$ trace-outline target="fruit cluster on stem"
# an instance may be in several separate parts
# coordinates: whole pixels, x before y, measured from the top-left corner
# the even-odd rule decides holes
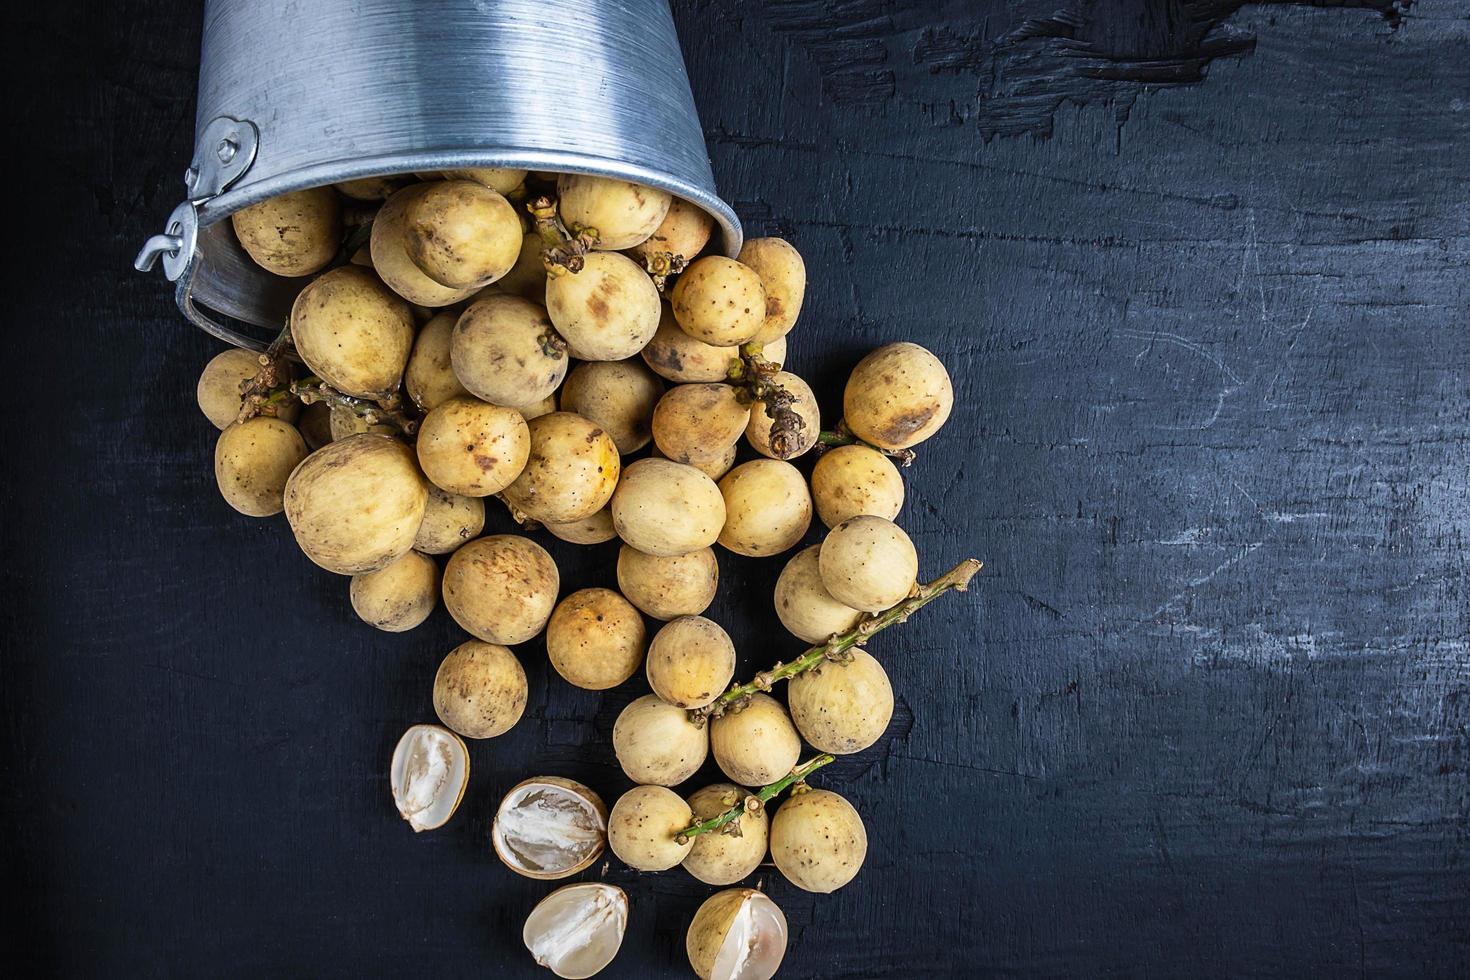
[[[752,681],[732,687],[708,706],[690,711],[696,721],[718,718],[727,710],[739,711],[756,692],[769,691],[776,682],[788,679],[812,669],[829,660],[840,661],[849,657],[852,647],[864,645],[871,636],[892,625],[906,621],[910,615],[949,590],[965,591],[971,579],[983,566],[978,559],[966,559],[941,576],[926,584],[916,586],[911,595],[888,609],[866,617],[846,633],[833,635],[826,643],[811,647],[798,658],[787,663],[778,663],[770,670],[759,672]]]
[[[676,834],[675,841],[681,845],[697,835],[718,831],[736,836],[740,834],[739,818],[746,812],[758,813],[767,802],[789,787],[794,787],[793,794],[803,785],[806,777],[819,768],[835,761],[834,756],[823,754],[802,765],[795,766],[787,775],[752,794],[746,796],[728,809],[707,820],[692,825],[683,829]]]

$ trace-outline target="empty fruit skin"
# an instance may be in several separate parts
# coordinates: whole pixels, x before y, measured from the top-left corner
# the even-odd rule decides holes
[[[598,973],[614,958],[620,947],[626,926],[627,900],[625,893],[617,887],[599,883],[583,883],[565,886],[550,894],[538,904],[527,919],[523,931],[523,941],[537,962],[565,980],[583,980]]]
[[[391,771],[391,781],[394,800],[400,814],[416,832],[439,828],[450,818],[461,800],[468,777],[468,755],[463,741],[446,729],[433,725],[415,725],[407,731],[396,746]]]
[[[606,842],[606,807],[596,793],[580,783],[559,777],[545,776],[524,781],[511,790],[502,801],[495,817],[492,833],[494,847],[503,862],[513,870],[528,877],[547,879],[562,878],[583,870],[601,854]]]

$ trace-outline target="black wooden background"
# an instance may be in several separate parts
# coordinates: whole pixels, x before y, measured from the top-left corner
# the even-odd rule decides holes
[[[680,0],[674,6],[720,187],[753,232],[786,235],[806,256],[812,285],[790,358],[835,413],[843,377],[865,349],[908,338],[937,350],[956,377],[957,412],[909,473],[904,523],[933,573],[972,553],[988,563],[969,598],[948,598],[875,643],[899,694],[889,737],[820,774],[863,812],[872,848],[855,884],[823,898],[759,873],[793,927],[785,977],[1465,975],[1470,935],[1470,15],[1466,0],[1300,4],[1140,0],[911,3],[876,0]],[[460,634],[442,611],[416,633],[387,637],[354,621],[345,584],[300,557],[283,521],[239,518],[218,499],[210,471],[214,432],[193,408],[192,385],[215,345],[180,319],[160,278],[131,272],[131,254],[178,200],[190,146],[200,16],[192,3],[90,0],[10,10],[6,72],[7,210],[3,577],[4,889],[9,969],[79,976],[534,976],[519,924],[547,886],[510,875],[486,846],[494,801],[522,776],[555,771],[587,780],[611,800],[628,785],[609,758],[611,722],[640,684],[601,697],[563,684],[529,643],[530,709],[511,735],[473,747],[473,786],[449,829],[414,837],[389,804],[386,760],[404,726],[431,719],[430,678]],[[681,976],[685,924],[708,890],[680,871],[640,876],[614,865],[594,871],[631,893],[630,933],[609,977]],[[723,560],[724,592],[714,612],[744,651],[742,673],[795,648],[770,615],[769,591],[780,564]],[[612,545],[584,553],[554,542],[566,589],[612,582]]]

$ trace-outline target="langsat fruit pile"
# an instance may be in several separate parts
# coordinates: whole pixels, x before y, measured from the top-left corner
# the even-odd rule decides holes
[[[846,381],[841,422],[825,432],[811,386],[785,366],[786,339],[801,313],[808,275],[798,250],[777,237],[748,240],[735,259],[710,251],[713,222],[705,212],[660,190],[608,178],[490,169],[363,179],[281,195],[232,216],[240,247],[266,271],[305,279],[281,336],[262,354],[230,349],[208,363],[197,385],[199,408],[220,429],[214,468],[223,499],[252,518],[284,513],[301,551],[320,567],[346,577],[355,613],[378,630],[409,631],[441,603],[468,636],[439,663],[431,699],[440,724],[412,724],[397,745],[388,771],[394,805],[414,831],[435,831],[454,817],[471,774],[469,741],[496,738],[516,725],[528,705],[527,678],[515,648],[543,634],[551,667],[570,685],[601,692],[643,677],[648,692],[622,710],[611,735],[617,763],[636,786],[608,804],[593,787],[550,773],[505,788],[487,842],[510,872],[545,881],[584,879],[552,890],[526,916],[523,941],[534,960],[564,978],[592,977],[613,959],[638,903],[593,870],[605,853],[643,873],[681,869],[713,889],[687,929],[688,963],[703,980],[760,980],[774,976],[787,948],[786,918],[768,894],[740,884],[768,861],[798,889],[828,894],[860,876],[871,829],[837,789],[809,787],[808,778],[837,755],[863,752],[885,733],[894,709],[893,687],[866,641],[948,590],[963,590],[980,566],[971,559],[924,585],[913,541],[894,521],[905,499],[901,465],[949,418],[954,394],[944,365],[917,343],[892,342],[864,356]],[[729,633],[707,616],[727,556],[783,561],[773,600],[780,622],[809,649],[744,681]],[[622,541],[604,586],[563,594],[557,565],[537,536],[586,545]],[[686,786],[711,754],[727,782]],[[485,533],[489,497],[509,512],[496,520],[516,533]],[[814,517],[828,529],[820,542],[801,549]]]

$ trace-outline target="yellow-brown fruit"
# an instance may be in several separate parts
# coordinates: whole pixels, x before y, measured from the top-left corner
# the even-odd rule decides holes
[[[516,297],[491,294],[471,303],[457,321],[451,336],[451,361],[455,375],[470,392],[485,401],[510,407],[529,406],[552,394],[565,377],[569,365],[564,342],[556,333],[543,307]]]
[[[290,320],[292,337],[297,353],[312,372],[341,393],[365,399],[383,399],[397,392],[412,347],[415,325],[409,306],[382,285],[372,272],[356,266],[343,266],[321,274],[301,291],[293,303]]]
[[[637,610],[619,594],[604,588],[589,588],[572,593],[557,605],[547,625],[546,647],[551,664],[562,677],[575,686],[589,690],[605,690],[617,686],[635,674],[644,657],[645,629]]]
[[[502,499],[518,514],[540,522],[564,524],[590,517],[608,503],[619,480],[620,458],[615,444],[604,428],[576,414],[556,411],[528,422],[531,444],[529,457],[519,477],[502,491]]]
[[[879,348],[866,355],[852,371],[844,391],[844,416],[848,427],[857,437],[881,449],[896,450],[913,447],[932,436],[947,420],[953,408],[953,389],[948,373],[938,358],[926,349],[914,343],[894,343]]]
[[[811,476],[811,490],[817,514],[825,525],[831,528],[854,516],[871,515],[894,521],[903,506],[905,491],[903,480],[897,468],[888,456],[867,446],[849,445],[833,448],[822,454],[813,468]]]
[[[423,420],[416,443],[419,463],[428,479],[443,490],[472,497],[483,497],[500,492],[521,474],[530,452],[530,436],[527,422],[516,409],[497,406],[466,395],[447,400],[428,413]]]
[[[735,669],[736,657],[733,643],[725,630],[716,623],[702,616],[683,616],[669,622],[660,629],[649,646],[646,672],[651,689],[663,701],[683,709],[700,708],[714,701],[729,685]]]
[[[381,569],[353,576],[350,587],[350,600],[355,612],[367,624],[386,632],[403,632],[418,626],[433,612],[439,593],[439,570],[433,560],[416,551],[411,551]]]
[[[422,409],[427,412],[453,397],[470,394],[454,372],[451,359],[451,342],[457,315],[451,312],[441,312],[432,317],[417,333],[404,374],[404,386],[412,400]]]
[[[225,501],[238,512],[253,517],[264,517],[280,513],[284,506],[284,494],[288,479],[296,468],[308,455],[306,444],[297,430],[288,423],[276,418],[256,417],[230,426],[220,433],[215,448],[214,469],[218,487]]]
[[[663,557],[682,555],[707,547],[717,539],[725,522],[725,504],[718,487],[712,480],[694,467],[664,459],[642,459],[630,464],[612,495],[611,510],[614,526],[622,540],[642,552]]]
[[[542,631],[552,612],[560,585],[558,567],[544,548],[527,538],[515,535],[492,535],[473,540],[454,553],[446,566],[443,578],[444,604],[456,622],[473,635],[488,642],[511,645],[527,641]]]
[[[706,547],[682,555],[670,556],[649,555],[625,543],[620,549],[617,567],[618,585],[624,596],[644,613],[652,618],[668,621],[680,616],[700,614],[710,605],[717,591],[719,580],[719,567],[713,549]]]
[[[729,709],[711,722],[711,750],[722,772],[734,782],[747,786],[766,786],[789,774],[796,765],[800,754],[801,743],[794,725],[784,707],[768,693],[756,692],[739,710]]]
[[[435,678],[433,692],[434,710],[443,724],[463,737],[478,739],[495,737],[505,733],[520,719],[527,702],[528,688],[524,670],[514,654],[504,646],[470,640],[456,648],[442,661]]]
[[[721,545],[736,553],[750,557],[762,557],[783,553],[800,541],[810,525],[812,506],[806,482],[800,471],[788,462],[772,459],[757,459],[737,466],[720,480],[719,488],[725,502],[726,520],[718,540]]]
[[[765,291],[766,305],[764,320],[760,329],[753,339],[755,343],[770,343],[786,335],[795,325],[803,303],[806,287],[806,272],[803,260],[795,248],[781,238],[746,239],[738,257],[739,262],[755,270],[759,276]]]
[[[283,507],[298,544],[311,560],[329,571],[350,575],[380,569],[411,549],[426,509],[428,491],[410,448],[391,437],[367,432],[334,442],[306,457],[286,481]]]
[[[563,173],[557,181],[560,216],[574,233],[591,228],[597,231],[597,248],[610,251],[628,249],[644,241],[660,226],[671,204],[671,194],[654,188],[613,178]]]
[[[767,300],[764,287],[756,271],[729,258],[712,255],[699,259],[680,275],[670,295],[672,309],[679,326],[690,336],[716,346],[734,346],[753,340],[764,325]]]
[[[327,266],[336,256],[342,244],[341,205],[330,187],[316,187],[282,194],[236,212],[231,216],[232,226],[242,248],[261,267],[277,275],[288,277],[300,277],[312,274]]]
[[[664,385],[640,359],[631,358],[619,361],[599,361],[582,363],[570,371],[561,390],[561,408],[589,419],[606,428],[621,454],[630,454],[644,447],[651,439],[651,422],[653,411],[664,390]]]
[[[829,893],[850,882],[862,867],[867,851],[867,836],[862,820],[850,803],[838,794],[827,790],[815,789],[789,797],[780,807],[772,820],[770,831],[771,855],[777,867],[786,878],[798,887],[810,892]]]

